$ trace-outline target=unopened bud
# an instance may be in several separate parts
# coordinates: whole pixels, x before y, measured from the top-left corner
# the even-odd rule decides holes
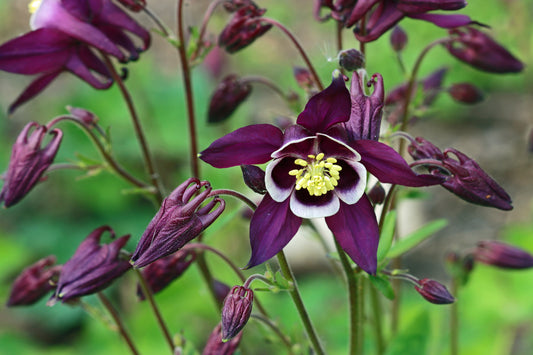
[[[240,104],[244,102],[251,92],[252,88],[249,84],[242,81],[235,75],[229,75],[223,79],[216,89],[211,98],[208,113],[208,123],[216,123],[221,122],[229,118],[234,111],[238,108]]]
[[[435,304],[452,304],[455,300],[453,296],[452,296],[444,285],[434,280],[429,279],[425,278],[418,281],[418,286],[415,286],[416,291],[429,302]]]
[[[391,45],[394,50],[394,51],[398,52],[402,51],[405,47],[407,43],[408,39],[406,32],[399,26],[397,26],[399,25],[395,26],[392,32],[390,37],[390,41]]]
[[[308,92],[314,89],[315,87],[315,83],[313,77],[311,73],[308,69],[301,67],[294,67],[293,70],[293,74],[299,86],[303,89]]]
[[[375,204],[380,204],[384,202],[386,194],[386,192],[381,183],[377,182],[371,189],[367,194],[367,195],[374,205]]]
[[[226,341],[236,336],[243,328],[245,326],[251,315],[253,303],[253,290],[241,286],[234,286],[225,299],[222,311],[222,318],[221,322],[222,328],[222,341]]]
[[[241,165],[242,172],[244,181],[247,186],[255,192],[263,195],[267,192],[265,182],[265,172],[260,168],[256,166],[252,165]]]
[[[91,128],[98,123],[99,119],[94,113],[85,109],[76,107],[68,106],[66,107],[70,114],[79,121],[80,121],[87,126],[91,127]]]
[[[459,102],[467,104],[474,104],[483,101],[484,97],[483,92],[475,86],[469,83],[454,83],[448,90],[448,92],[452,98]]]
[[[479,241],[474,252],[474,257],[476,261],[502,268],[509,269],[524,269],[533,267],[533,255],[523,250],[499,241]]]
[[[230,355],[234,354],[238,347],[242,336],[242,332],[235,337],[227,342],[223,342],[221,336],[221,324],[219,323],[214,329],[210,335],[208,340],[202,353],[202,355]]]
[[[351,72],[357,71],[359,69],[364,68],[365,64],[365,57],[363,53],[355,49],[347,49],[349,50],[344,50],[339,53],[339,66],[344,69]]]

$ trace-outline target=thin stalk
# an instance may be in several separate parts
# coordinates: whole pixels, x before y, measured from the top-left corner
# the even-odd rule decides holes
[[[293,273],[282,250],[277,255],[277,256],[283,275],[293,286],[289,292],[297,310],[315,354],[316,355],[325,355],[325,351],[323,349],[311,320],[305,307],[302,299]]]
[[[271,89],[279,95],[283,100],[287,100],[287,97],[285,93],[272,81],[264,77],[260,76],[245,76],[247,77],[243,77],[239,80],[243,83],[258,83],[266,86]]]
[[[363,346],[364,344],[364,323],[365,317],[364,313],[365,305],[365,297],[364,299],[365,291],[365,283],[366,279],[361,275],[356,275],[357,287],[357,292],[356,296],[357,304],[357,319],[359,323],[357,328],[358,332],[357,354],[359,355],[363,354],[364,350]]]
[[[140,270],[136,268],[133,268],[136,274],[143,293],[148,301],[153,312],[156,318],[158,324],[171,350],[171,353],[174,354],[174,350],[175,346],[170,333],[155,302],[153,295],[153,293],[150,288]]]
[[[383,333],[382,318],[382,309],[381,304],[377,290],[373,287],[369,287],[370,292],[371,306],[373,314],[373,327],[375,336],[376,346],[376,355],[382,355],[385,350],[385,345]]]
[[[459,351],[458,339],[459,331],[459,319],[458,302],[457,300],[450,305],[450,355],[458,355]],[[459,288],[459,281],[457,277],[452,278],[451,292],[456,298]]]
[[[255,211],[257,209],[257,205],[252,201],[244,195],[239,192],[233,190],[227,189],[217,189],[217,190],[210,191],[212,192],[207,196],[209,197],[221,195],[226,195],[234,197],[240,200],[250,207],[251,209]]]
[[[116,324],[121,335],[125,341],[129,348],[132,354],[137,355],[139,354],[131,338],[126,330],[124,325],[118,313],[109,300],[102,292],[96,294],[103,305],[107,310],[112,317]]]
[[[141,123],[134,106],[133,100],[121,77],[117,72],[113,64],[107,55],[102,52],[102,56],[109,71],[113,79],[117,84],[129,111],[137,138],[141,148],[145,167],[153,186],[157,189],[157,198],[159,203],[161,203],[163,199],[163,193],[161,188],[159,175],[156,171],[150,152],[148,144]]]
[[[144,6],[143,10],[151,19],[156,25],[164,36],[168,38],[170,37],[171,32],[168,28],[158,16],[147,7],[149,6]]]
[[[222,253],[216,249],[205,244],[201,243],[189,243],[184,246],[181,250],[195,249],[199,249],[209,251],[219,257],[232,269],[242,282],[245,282],[246,278],[242,272],[231,260]]]
[[[364,35],[366,34],[366,25],[367,17],[365,14],[360,21],[360,24],[361,34]],[[364,55],[366,55],[365,51],[366,49],[365,42],[360,42],[360,52]]]
[[[287,28],[277,21],[270,18],[263,17],[258,19],[259,21],[274,25],[284,32],[290,39],[296,47],[298,51],[302,57],[313,77],[316,84],[320,91],[325,90],[318,75],[312,64],[305,51],[296,38]]]
[[[252,314],[251,317],[260,321],[266,325],[273,330],[275,334],[279,337],[286,347],[289,355],[294,355],[294,353],[290,339],[281,331],[277,325],[268,318],[256,314]]]
[[[204,43],[203,38],[204,38],[208,23],[214,11],[218,5],[223,3],[228,0],[216,0],[211,2],[205,12],[204,15],[199,33],[197,42],[196,47],[190,58],[191,62],[197,58],[198,54]]]
[[[360,334],[362,330],[362,321],[359,317],[361,313],[359,309],[358,291],[359,287],[359,281],[357,278],[348,258],[335,238],[335,245],[347,280],[349,296],[349,312],[350,318],[349,325],[350,323],[349,332],[349,355],[361,355],[362,347],[359,342],[362,338]]]

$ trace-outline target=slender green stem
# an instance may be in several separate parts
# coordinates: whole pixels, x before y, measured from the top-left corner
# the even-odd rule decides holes
[[[364,312],[365,306],[365,283],[366,279],[360,274],[356,274],[356,278],[355,279],[357,283],[356,288],[357,292],[356,296],[357,304],[357,319],[358,323],[357,327],[358,335],[357,351],[357,355],[362,355],[364,351],[364,324],[365,316]]]
[[[294,352],[292,348],[292,344],[290,340],[279,328],[275,323],[268,318],[265,317],[260,315],[254,314],[252,314],[251,317],[260,321],[265,324],[274,331],[275,334],[277,335],[287,348],[288,352],[289,355],[294,355]]]
[[[321,91],[324,90],[324,86],[323,86],[319,77],[315,69],[305,51],[296,38],[288,29],[276,20],[270,18],[266,18],[262,17],[257,20],[259,21],[271,24],[277,27],[285,33],[290,39],[296,47],[298,51],[302,57],[313,77],[317,86]]]
[[[373,327],[375,336],[376,346],[376,355],[382,355],[385,350],[385,345],[383,333],[382,318],[382,309],[380,300],[379,295],[374,286],[369,287],[370,293],[372,313],[373,313]]]
[[[242,272],[231,260],[218,250],[205,244],[201,243],[190,243],[185,245],[181,250],[196,249],[207,250],[221,258],[237,275],[242,282],[245,282],[246,278],[244,274]]]
[[[360,337],[362,322],[358,318],[361,313],[359,309],[358,290],[359,286],[357,278],[348,258],[335,238],[335,243],[340,260],[345,273],[348,286],[349,298],[349,312],[350,318],[349,325],[350,323],[349,332],[349,355],[359,355],[362,353],[358,350],[363,348],[359,345]]]
[[[459,333],[459,316],[458,303],[457,299],[454,303],[450,305],[450,355],[458,355],[459,351],[459,343],[458,339]],[[452,280],[451,293],[457,298],[459,288],[459,281],[457,277],[453,277]]]
[[[325,351],[323,349],[311,320],[305,307],[302,299],[293,273],[282,250],[277,255],[278,259],[283,275],[293,286],[289,292],[297,310],[315,354],[318,355],[325,355]]]
[[[165,338],[165,339],[171,350],[171,353],[174,354],[174,350],[175,346],[170,333],[166,325],[154,299],[153,294],[141,271],[137,268],[133,268],[136,274],[143,293],[148,301],[153,312],[156,318],[158,324]]]
[[[133,100],[121,77],[117,72],[112,62],[106,54],[102,53],[102,56],[109,71],[114,81],[116,82],[128,108],[136,136],[141,148],[145,166],[146,169],[153,186],[157,189],[157,198],[159,203],[161,203],[163,199],[163,192],[159,175],[156,171],[150,152],[148,144],[141,123],[134,106]]]
[[[118,313],[109,300],[102,292],[96,294],[103,305],[108,311],[111,316],[115,322],[121,335],[127,344],[132,354],[137,355],[139,354],[131,338],[126,330],[124,325]]]

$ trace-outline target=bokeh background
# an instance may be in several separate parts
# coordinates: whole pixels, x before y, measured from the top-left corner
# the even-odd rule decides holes
[[[533,252],[533,155],[528,138],[533,127],[533,72],[532,0],[474,0],[461,12],[491,26],[490,33],[527,65],[520,75],[497,75],[480,72],[454,59],[442,48],[433,49],[421,68],[422,77],[443,66],[450,68],[444,86],[457,82],[473,82],[487,94],[484,102],[473,106],[461,105],[442,92],[432,109],[424,114],[411,129],[411,134],[424,136],[440,147],[454,147],[472,157],[513,197],[514,210],[507,212],[470,205],[438,187],[426,189],[420,197],[403,201],[399,208],[401,234],[406,234],[433,219],[446,218],[449,225],[404,257],[404,267],[415,275],[450,282],[443,260],[450,251],[465,252],[481,239],[501,239]],[[105,171],[89,175],[72,169],[54,172],[15,207],[0,210],[0,303],[6,303],[12,280],[26,266],[50,254],[56,255],[60,264],[66,261],[89,232],[102,225],[111,225],[119,235],[132,234],[128,249],[132,251],[154,213],[153,205],[135,193],[123,182]],[[531,354],[533,350],[533,271],[508,272],[477,264],[468,285],[457,296],[460,312],[460,343],[463,354]],[[282,32],[275,28],[246,49],[233,55],[218,52],[218,69],[201,65],[194,68],[193,82],[201,148],[228,131],[249,123],[274,122],[280,117],[297,117],[275,93],[263,86],[255,86],[251,95],[227,123],[207,125],[206,112],[210,96],[222,76],[231,73],[266,76],[285,90],[294,90],[305,104],[305,93],[298,87],[292,73],[294,66],[304,66],[297,52]],[[129,66],[128,82],[164,183],[169,191],[189,176],[186,112],[177,52],[154,32],[152,48]],[[65,112],[65,105],[87,108],[99,116],[101,125],[110,129],[114,152],[128,169],[143,177],[142,159],[127,113],[116,86],[106,91],[95,91],[72,75],[65,74],[33,100],[8,117],[6,109],[28,83],[31,78],[0,72],[0,170],[7,168],[12,144],[22,127],[30,120],[44,123]],[[118,335],[99,316],[68,305],[45,306],[46,299],[33,306],[22,308],[0,308],[0,354],[119,354],[128,352]],[[346,354],[347,298],[341,281],[333,278],[323,252],[313,237],[302,232],[290,245],[289,256],[295,266],[305,302],[330,354]],[[156,297],[170,328],[188,339],[188,347],[201,349],[219,316],[197,269],[193,268]],[[388,354],[447,354],[449,307],[429,304],[408,286],[402,296],[402,319],[398,336],[391,341]],[[284,23],[300,40],[326,84],[337,65],[334,22],[317,23],[312,16],[313,0],[264,0],[257,3],[268,10],[266,15]],[[135,276],[127,274],[107,292],[119,308],[142,354],[161,354],[168,350],[146,303],[137,301]],[[245,266],[249,256],[246,220],[241,217],[243,207],[230,199],[226,213],[207,232],[204,240],[228,254],[239,266]],[[386,36],[367,45],[367,72],[383,74],[387,91],[405,80]],[[289,337],[305,344],[304,336],[288,294],[264,292],[259,295]],[[410,38],[402,57],[409,69],[422,48],[431,41],[446,35],[445,31],[425,22],[406,19],[402,23]],[[25,1],[1,0],[0,43],[28,31],[29,15]],[[78,128],[64,123],[64,138],[56,162],[77,162],[81,157],[99,159],[90,142]],[[286,352],[262,325],[252,320],[245,330],[241,351],[245,354],[282,354]],[[219,171],[202,164],[202,175],[216,188],[231,187],[248,193],[237,168]],[[150,6],[172,29],[175,25],[175,3],[171,1],[148,1]],[[186,1],[186,20],[190,26],[198,26],[210,1]],[[207,258],[218,278],[231,285],[239,281],[218,259]],[[229,17],[219,8],[208,28],[213,42]],[[344,31],[344,47],[357,48],[358,44],[349,31]],[[372,353],[372,335],[369,330],[367,341],[368,354]],[[151,27],[148,17],[139,13],[138,20]],[[96,297],[85,297],[87,304],[98,306]],[[263,272],[263,266],[249,272]],[[391,304],[382,299],[385,310]]]

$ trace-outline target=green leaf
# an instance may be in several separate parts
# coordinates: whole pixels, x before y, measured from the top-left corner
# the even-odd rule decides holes
[[[392,301],[395,297],[394,291],[388,279],[386,279],[380,276],[377,276],[369,275],[369,278],[374,287],[387,298]]]
[[[439,219],[428,223],[422,227],[412,233],[403,239],[399,240],[396,244],[393,245],[387,255],[387,257],[392,258],[397,257],[401,255],[410,250],[429,237],[444,228],[449,222],[445,219]]]
[[[396,211],[391,211],[386,215],[382,230],[380,237],[378,249],[377,253],[377,257],[378,263],[385,258],[388,252],[392,245],[397,215]]]
[[[393,338],[388,347],[386,355],[424,354],[426,354],[430,331],[430,325],[429,317],[427,312],[420,312],[408,325],[408,326],[401,330],[395,338]]]

